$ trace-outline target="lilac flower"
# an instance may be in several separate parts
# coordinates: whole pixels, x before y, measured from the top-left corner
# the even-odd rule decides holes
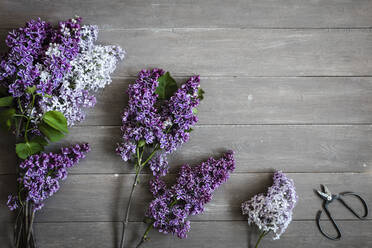
[[[280,237],[285,231],[292,219],[292,213],[297,201],[298,197],[296,193],[293,180],[288,178],[285,174],[280,171],[274,173],[273,184],[268,190],[266,194],[258,194],[242,204],[242,211],[244,215],[248,215],[248,224],[250,225],[255,224],[264,234],[272,231],[274,235],[273,239],[279,239]]]
[[[166,156],[166,154],[160,152],[154,156],[149,162],[149,166],[154,176],[164,176],[168,173],[169,165],[168,167],[168,162]]]
[[[84,144],[80,145],[75,145],[61,149],[60,153],[42,153],[30,156],[20,164],[21,171],[20,176],[18,179],[19,184],[22,189],[20,193],[25,197],[21,199],[17,196],[9,195],[7,204],[10,210],[14,210],[18,208],[21,203],[25,200],[31,202],[35,205],[35,211],[40,209],[44,206],[44,201],[58,191],[60,186],[59,183],[60,180],[65,180],[68,174],[67,169],[72,167],[78,163],[80,159],[84,158],[86,153],[90,151],[90,148],[88,144]]]
[[[70,61],[75,58],[78,53],[80,38],[80,18],[72,19],[60,23],[58,29],[53,29],[50,24],[39,19],[28,22],[25,27],[10,32],[6,40],[9,51],[0,63],[0,80],[4,86],[9,87],[9,93],[16,97],[23,96],[27,87],[36,86],[39,92],[51,94],[54,89],[59,86],[64,74],[70,70]],[[51,77],[46,78],[40,77],[43,71],[47,71]]]
[[[117,152],[126,161],[130,159],[131,155],[135,153],[137,144],[142,140],[148,145],[154,146],[158,152],[150,161],[150,167],[154,175],[161,176],[167,173],[168,167],[166,159],[166,155],[176,150],[179,146],[188,141],[190,136],[189,132],[198,120],[195,109],[198,105],[200,101],[198,93],[200,86],[200,80],[199,76],[192,77],[176,91],[172,97],[168,100],[159,100],[158,95],[155,93],[159,83],[157,79],[165,73],[162,69],[155,69],[151,70],[143,70],[139,73],[135,83],[129,86],[128,91],[129,98],[128,105],[124,111],[122,117],[122,143],[118,145]]]
[[[152,225],[163,233],[171,233],[181,238],[187,238],[187,233],[190,229],[190,222],[186,219],[191,215],[196,215],[204,212],[204,205],[212,199],[212,193],[223,183],[229,178],[229,174],[235,169],[235,161],[233,157],[233,151],[225,153],[222,158],[218,159],[210,158],[205,162],[193,168],[186,164],[182,166],[176,182],[171,188],[167,188],[164,182],[160,179],[156,178],[150,182],[150,190],[153,194],[155,198],[151,203],[147,211],[146,216],[152,220]]]
[[[59,111],[67,118],[69,127],[81,121],[85,118],[84,108],[92,107],[96,104],[96,99],[93,93],[111,83],[110,74],[115,70],[117,62],[123,59],[125,54],[120,47],[95,45],[98,35],[98,26],[81,25],[82,18],[78,17],[67,21],[60,22],[57,28],[53,28],[52,25],[39,19],[28,22],[25,27],[10,32],[6,40],[9,51],[0,59],[0,84],[8,88],[9,95],[20,98],[23,108],[27,109],[31,97],[25,90],[30,87],[35,86],[38,93],[43,95],[47,94],[52,97],[37,97],[34,109],[29,112],[34,119],[32,123],[37,124],[45,112],[55,110]]]
[[[17,197],[15,197],[11,195],[9,195],[8,198],[7,205],[11,211],[13,211],[18,208]]]

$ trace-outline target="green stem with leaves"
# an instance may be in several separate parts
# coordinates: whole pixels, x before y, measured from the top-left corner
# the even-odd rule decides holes
[[[142,170],[152,158],[159,149],[160,151],[159,145],[156,145],[153,150],[144,162],[142,163],[143,154],[144,152],[145,146],[140,148],[137,144],[136,153],[137,159],[135,167],[136,171],[136,173],[129,197],[126,210],[125,212],[125,216],[123,224],[122,235],[121,239],[120,248],[124,248],[125,241],[126,235],[126,231],[129,220],[131,205],[135,188],[139,183],[139,176]]]

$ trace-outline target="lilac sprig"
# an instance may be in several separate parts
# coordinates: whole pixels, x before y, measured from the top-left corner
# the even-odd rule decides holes
[[[90,150],[89,144],[85,144],[79,145],[77,144],[72,146],[63,148],[59,153],[42,153],[30,156],[19,165],[20,169],[18,184],[21,189],[17,195],[9,195],[7,204],[10,210],[14,210],[28,202],[34,205],[34,211],[40,210],[44,205],[44,201],[58,191],[60,187],[59,181],[67,179],[68,169],[76,165]]]
[[[273,180],[273,184],[268,190],[266,194],[258,194],[242,204],[242,214],[248,216],[248,224],[250,225],[254,224],[261,230],[261,236],[256,246],[257,248],[259,242],[262,238],[264,236],[270,232],[274,233],[273,239],[279,239],[280,237],[285,231],[292,219],[293,210],[296,205],[298,199],[293,180],[288,178],[283,172],[279,171],[274,173]]]
[[[133,193],[135,188],[138,183],[138,177],[142,169],[146,166],[148,166],[156,178],[166,175],[169,169],[168,165],[167,156],[183,144],[189,140],[192,128],[198,120],[196,107],[199,105],[203,92],[200,86],[200,80],[199,76],[193,76],[185,83],[178,88],[177,84],[174,79],[170,76],[169,72],[165,73],[164,70],[155,68],[151,70],[142,70],[133,84],[129,85],[127,92],[129,97],[128,105],[124,110],[122,116],[122,141],[117,147],[116,152],[125,161],[135,161],[135,165],[136,173],[125,212],[124,223],[120,247],[124,248],[126,229],[129,219],[130,210]]]
[[[168,154],[174,151],[181,145],[189,140],[191,128],[199,121],[195,111],[200,102],[200,80],[199,76],[192,77],[185,83],[167,100],[159,100],[156,90],[159,85],[158,79],[165,74],[162,69],[155,69],[151,70],[143,70],[139,73],[135,83],[129,86],[128,91],[129,99],[128,106],[124,111],[122,117],[122,143],[118,145],[117,152],[125,162],[129,160],[136,154],[136,149],[141,141],[141,145],[153,146],[158,155],[152,158],[150,167],[155,176],[163,176],[168,172],[167,162],[158,163],[160,158],[163,162],[166,156],[161,153]]]
[[[168,188],[163,180],[156,178],[150,182],[150,190],[155,198],[150,204],[145,216],[151,220],[151,222],[142,239],[138,247],[146,240],[150,229],[154,227],[160,232],[165,234],[170,233],[180,238],[186,238],[190,228],[190,222],[187,217],[203,213],[205,204],[211,201],[213,192],[222,184],[227,181],[231,172],[235,169],[235,162],[232,151],[226,153],[219,159],[210,158],[199,165],[192,167],[187,164],[182,166],[175,184]]]
[[[0,85],[6,88],[9,95],[15,98],[19,98],[19,104],[16,112],[27,109],[32,99],[27,89],[34,87],[38,94],[32,107],[27,114],[32,117],[32,124],[36,125],[40,122],[43,114],[49,111],[59,111],[67,118],[69,127],[85,119],[84,108],[94,107],[96,100],[94,94],[97,90],[102,89],[112,81],[110,75],[115,69],[118,61],[124,59],[125,52],[119,46],[104,46],[94,44],[98,36],[98,27],[94,25],[82,25],[82,18],[77,17],[59,23],[57,28],[39,18],[28,22],[26,26],[10,32],[6,40],[9,50],[4,56],[0,57]]]

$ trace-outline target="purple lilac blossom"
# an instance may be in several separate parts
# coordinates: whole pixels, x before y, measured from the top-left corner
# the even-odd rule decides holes
[[[285,231],[292,219],[292,213],[298,199],[293,180],[288,178],[282,171],[276,171],[273,177],[273,185],[268,188],[266,195],[261,193],[256,195],[242,204],[242,211],[243,215],[248,215],[248,224],[250,225],[255,224],[261,231],[266,232],[272,231],[274,235],[272,239],[279,239],[280,237]]]
[[[9,33],[6,42],[9,49],[7,53],[0,58],[0,85],[7,87],[9,94],[20,99],[25,110],[30,101],[30,95],[25,91],[29,87],[35,86],[38,93],[51,95],[51,98],[37,97],[35,107],[31,112],[34,118],[33,123],[37,124],[45,112],[53,110],[60,111],[67,118],[69,127],[81,121],[86,117],[83,108],[92,107],[96,104],[96,99],[93,93],[111,83],[110,74],[115,70],[117,62],[123,59],[125,53],[117,46],[103,46],[94,44],[98,35],[98,27],[93,25],[81,25],[82,18],[78,17],[60,23],[56,28],[40,19],[30,21],[23,27]]]
[[[186,238],[187,234],[190,229],[190,222],[186,219],[191,215],[196,215],[204,212],[204,205],[212,200],[212,193],[229,178],[229,174],[235,169],[235,162],[232,151],[224,154],[222,158],[218,159],[210,158],[206,161],[194,167],[187,165],[183,165],[180,171],[176,182],[171,188],[167,188],[165,183],[161,178],[157,177],[150,182],[150,190],[155,198],[151,203],[145,215],[153,221],[153,226],[163,233],[171,233],[181,238]]]
[[[158,78],[164,74],[164,70],[160,69],[147,70],[143,69],[139,74],[134,84],[130,85],[127,92],[129,96],[129,102],[122,115],[122,143],[118,145],[117,152],[121,156],[124,161],[128,161],[135,152],[137,144],[140,140],[144,140],[147,145],[151,145],[158,146],[159,151],[150,161],[150,167],[155,176],[162,176],[166,174],[168,170],[168,164],[166,160],[166,155],[176,150],[182,144],[188,141],[190,129],[195,125],[198,119],[193,110],[199,103],[198,92],[200,85],[200,80],[199,76],[193,76],[175,92],[173,96],[168,100],[160,101],[155,91],[159,83]]]
[[[90,148],[88,144],[84,144],[80,145],[76,144],[62,149],[59,153],[42,153],[30,156],[20,164],[20,175],[18,181],[22,189],[21,195],[24,195],[24,200],[31,202],[35,205],[35,211],[41,209],[44,205],[44,201],[58,191],[60,187],[59,181],[67,178],[68,173],[67,169],[72,167],[85,157],[86,153],[90,151]],[[17,196],[9,195],[7,204],[10,210],[14,210],[17,209],[21,201]]]

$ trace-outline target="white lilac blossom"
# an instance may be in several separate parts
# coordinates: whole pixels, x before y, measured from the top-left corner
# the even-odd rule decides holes
[[[273,239],[279,239],[280,237],[285,231],[292,219],[292,213],[297,201],[298,197],[296,193],[293,180],[288,178],[282,171],[276,171],[273,177],[273,184],[268,190],[266,194],[261,193],[256,195],[242,204],[242,214],[248,216],[248,225],[256,225],[264,235],[263,236],[271,232],[274,234]]]
[[[81,109],[92,107],[96,104],[96,99],[93,93],[103,88],[112,82],[111,75],[115,69],[118,61],[124,59],[124,53],[120,47],[116,46],[111,46],[93,45],[97,38],[98,32],[97,26],[83,26],[81,30],[81,39],[79,43],[80,53],[70,62],[71,68],[69,72],[63,78],[61,86],[58,90],[58,94],[53,95],[52,98],[44,98],[40,103],[40,107],[43,112],[54,110],[60,111],[67,118],[69,127],[81,121],[85,118],[85,112]]]

